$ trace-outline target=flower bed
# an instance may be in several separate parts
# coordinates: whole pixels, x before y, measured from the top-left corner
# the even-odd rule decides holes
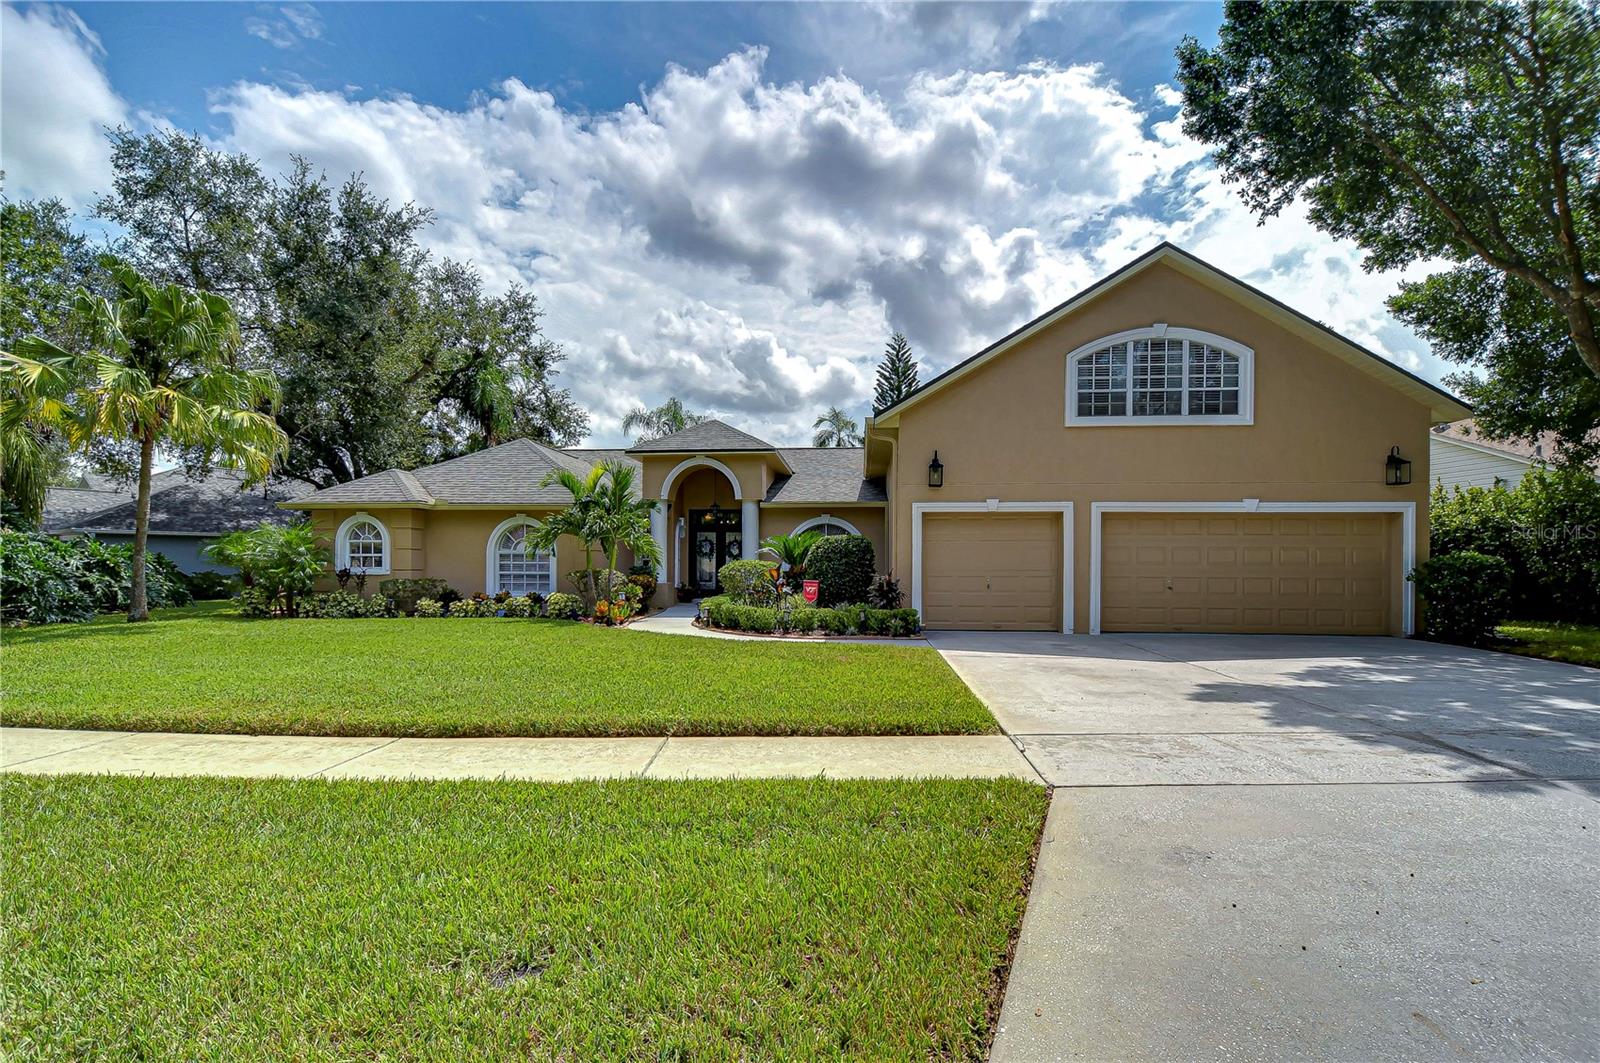
[[[921,633],[920,616],[915,608],[878,609],[852,604],[829,608],[783,605],[772,607],[742,604],[727,594],[706,599],[702,602],[698,624],[711,629],[750,633],[807,636],[846,636],[915,637]]]

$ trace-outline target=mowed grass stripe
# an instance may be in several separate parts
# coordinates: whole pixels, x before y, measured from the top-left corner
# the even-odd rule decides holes
[[[7,886],[0,898],[5,936],[3,1042],[11,1058],[820,1058],[980,1059],[987,1043],[993,977],[1021,916],[1027,867],[1046,804],[1044,789],[1015,781],[822,782],[398,783],[75,777],[0,780]]]
[[[156,622],[134,625],[110,616],[88,623],[3,632],[4,722],[14,726],[279,734],[422,736],[805,735],[989,733],[998,729],[991,715],[936,652],[924,646],[842,644],[816,645],[696,638],[549,621],[441,619],[247,621],[237,616],[227,602],[159,612]]]

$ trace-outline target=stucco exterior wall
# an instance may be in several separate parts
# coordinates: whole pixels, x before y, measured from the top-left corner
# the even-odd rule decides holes
[[[1100,501],[1331,501],[1416,502],[1418,561],[1426,556],[1430,414],[1424,405],[1174,269],[1158,264],[1106,292],[1063,319],[901,413],[890,473],[894,568],[911,586],[912,504],[921,501],[1071,501],[1074,505],[1074,630],[1089,631],[1091,502]],[[1254,349],[1254,424],[1066,426],[1067,354],[1101,337],[1158,323],[1213,332]],[[1384,458],[1395,445],[1413,464],[1413,483],[1405,488],[1384,485]],[[936,448],[945,467],[943,489],[926,486],[926,466]]]
[[[704,455],[729,468],[738,483],[742,500],[762,500],[773,479],[773,470],[770,463],[776,458],[771,453],[743,454],[723,454]],[[693,456],[682,454],[641,455],[643,493],[646,498],[660,498],[663,484],[672,471],[686,460],[693,460]],[[701,472],[700,468],[681,472],[671,488],[675,492],[684,479]],[[725,488],[729,487],[727,477],[714,470]]]
[[[389,530],[391,542],[391,572],[369,580],[368,591],[376,591],[378,581],[389,578],[440,578],[464,596],[487,590],[487,551],[490,534],[502,522],[521,513],[536,520],[552,510],[507,508],[476,510],[371,509],[362,511],[382,522]],[[584,566],[583,543],[567,535],[557,542],[554,576],[556,590],[571,591],[565,574]],[[358,510],[314,510],[312,520],[331,551],[338,526]],[[632,563],[632,554],[619,550],[618,566],[624,573]],[[599,568],[606,562],[596,546],[593,563]],[[331,567],[322,589],[334,586]]]
[[[803,522],[826,515],[834,519],[848,522],[873,542],[878,573],[883,574],[889,570],[890,553],[885,532],[885,507],[855,507],[844,505],[819,506],[815,507],[764,507],[761,512],[761,535],[763,539],[775,535],[790,533]]]

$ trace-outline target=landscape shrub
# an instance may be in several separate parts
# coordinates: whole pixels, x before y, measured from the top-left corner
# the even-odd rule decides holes
[[[866,600],[874,609],[899,610],[903,604],[903,595],[899,582],[891,575],[876,577],[870,586]]]
[[[436,599],[428,598],[421,598],[416,601],[412,615],[418,618],[439,618],[445,616],[446,606]]]
[[[501,606],[506,616],[525,619],[539,616],[544,598],[535,592],[531,592],[525,595],[509,597]]]
[[[920,617],[915,609],[878,610],[859,605],[848,605],[837,608],[777,608],[751,605],[737,601],[730,595],[721,595],[703,600],[700,608],[711,627],[760,633],[821,633],[831,635],[868,634],[895,637],[915,636],[920,630]]]
[[[1437,557],[1463,552],[1475,552],[1499,558],[1509,566],[1511,581],[1509,615],[1521,618],[1587,622],[1600,621],[1600,483],[1582,469],[1531,469],[1515,489],[1497,488],[1435,489],[1430,502],[1430,553]]]
[[[259,588],[265,592],[271,613],[293,616],[297,611],[297,598],[310,592],[328,564],[329,554],[309,521],[288,525],[279,525],[264,521],[254,528],[228,533],[206,547],[206,554],[214,562],[239,569],[244,586]]]
[[[126,610],[130,601],[132,580],[132,544],[106,544],[90,536],[65,540],[33,532],[0,528],[0,622],[32,624],[85,621],[102,611]],[[185,605],[194,600],[186,577],[166,555],[151,551],[146,554],[147,601],[151,607]]]
[[[441,601],[450,589],[446,580],[434,578],[392,578],[383,580],[378,585],[379,593],[390,599],[398,612],[407,615],[413,614],[420,599],[425,598]]]
[[[647,561],[631,565],[628,575],[628,582],[640,588],[641,594],[641,601],[648,603],[653,597],[658,586],[658,581],[655,574],[655,567]]]
[[[818,606],[826,607],[866,601],[874,579],[876,567],[874,551],[870,538],[858,535],[826,537],[812,547],[807,557],[806,577],[819,582]]]
[[[908,608],[884,609],[865,608],[860,610],[857,621],[858,630],[864,634],[894,637],[903,637],[915,635],[920,631],[920,618],[917,610]]]
[[[452,618],[476,618],[484,615],[480,600],[473,598],[461,598],[449,604],[448,615]]]
[[[725,594],[706,599],[700,606],[711,626],[757,633],[772,633],[778,630],[779,612],[775,608],[744,604]]]
[[[395,615],[392,603],[386,596],[380,594],[365,597],[349,590],[337,590],[332,592],[309,595],[302,599],[299,608],[299,615],[306,618],[327,619],[377,618]]]
[[[583,614],[584,601],[578,595],[561,592],[554,592],[545,601],[546,614],[552,619],[569,620],[578,620]]]
[[[242,616],[252,619],[264,619],[272,616],[272,600],[264,588],[252,586],[246,586],[241,589],[239,596],[239,611]]]
[[[193,599],[202,601],[227,599],[232,596],[236,582],[235,577],[228,574],[211,570],[203,570],[198,572],[185,574],[184,580]]]
[[[594,569],[576,569],[567,574],[568,583],[580,597],[587,599],[615,598],[619,592],[621,587],[627,584],[627,577],[617,570],[598,568]]]
[[[723,594],[741,604],[766,606],[776,605],[781,585],[773,578],[778,568],[774,562],[758,559],[742,559],[728,562],[719,569],[718,578]]]
[[[1503,559],[1473,551],[1462,551],[1431,558],[1408,575],[1423,600],[1423,627],[1426,637],[1448,642],[1479,646],[1492,639],[1498,625],[1507,618],[1511,604],[1512,569]]]

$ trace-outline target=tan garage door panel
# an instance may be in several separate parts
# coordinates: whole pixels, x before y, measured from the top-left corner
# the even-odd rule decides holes
[[[931,629],[1057,630],[1060,626],[1062,532],[1059,515],[940,514],[924,517],[922,559],[924,624]]]
[[[1176,631],[1389,634],[1393,579],[1391,518],[1374,514],[1245,515],[1206,514],[1106,514],[1102,530],[1101,630],[1106,631]]]

